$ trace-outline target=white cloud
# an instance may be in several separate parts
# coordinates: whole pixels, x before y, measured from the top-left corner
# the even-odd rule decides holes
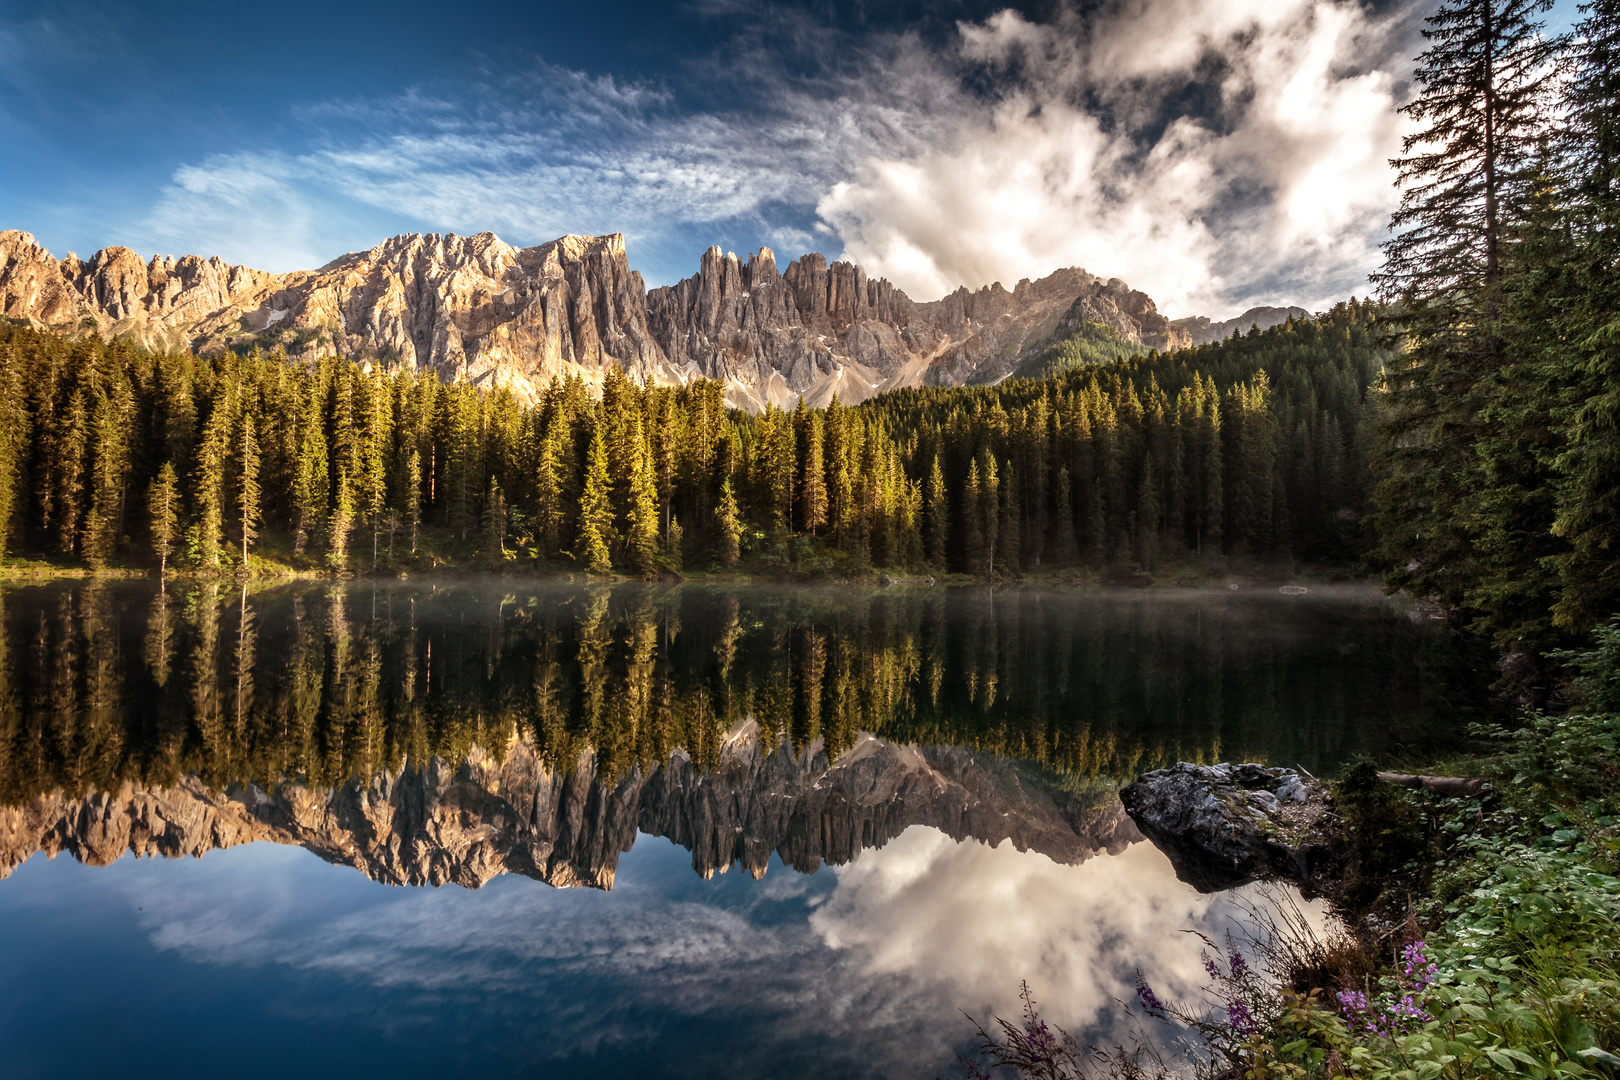
[[[961,109],[955,135],[921,156],[874,156],[824,197],[817,208],[838,230],[852,259],[918,293],[935,296],[956,282],[1012,281],[1070,264],[1129,281],[1174,314],[1223,313],[1257,302],[1296,302],[1320,307],[1363,285],[1394,198],[1386,160],[1398,152],[1401,127],[1394,90],[1406,43],[1359,4],[1337,0],[1115,0],[1084,24],[1072,16],[1039,26],[1008,12],[962,30],[961,57],[999,72],[1005,81],[993,109]],[[1155,136],[1170,97],[1202,78],[1214,99],[1205,116],[1174,118]]]
[[[983,1002],[1006,1016],[1018,1006],[1013,996],[1021,980],[1028,980],[1048,1019],[1076,1031],[1110,1031],[1119,1013],[1116,1002],[1133,996],[1136,970],[1141,970],[1162,996],[1195,1002],[1205,983],[1198,940],[1183,931],[1198,930],[1218,941],[1247,920],[1239,902],[1256,899],[1256,887],[1214,897],[1201,895],[1177,880],[1166,858],[1148,843],[1135,843],[1118,856],[1100,856],[1076,866],[1064,866],[1038,854],[1017,852],[1009,840],[995,849],[979,843],[958,843],[934,829],[912,828],[882,850],[866,852],[854,864],[838,869],[838,889],[809,920],[828,945],[859,957],[863,974],[892,974],[949,988],[948,999]]]
[[[342,218],[359,208],[392,226],[465,232],[492,229],[515,243],[537,243],[568,232],[626,232],[634,262],[656,283],[695,271],[698,253],[724,233],[779,244],[785,262],[824,237],[840,240],[844,255],[925,300],[957,287],[1041,276],[1068,264],[1129,281],[1174,314],[1228,314],[1256,301],[1321,306],[1363,286],[1394,197],[1387,165],[1402,132],[1394,98],[1410,48],[1403,19],[1377,17],[1355,0],[1110,0],[1083,18],[1071,12],[1039,25],[1008,11],[969,25],[945,48],[903,34],[830,44],[815,27],[777,34],[825,64],[818,78],[784,76],[767,51],[735,58],[722,72],[736,87],[732,111],[686,112],[671,89],[547,67],[473,87],[326,105],[298,114],[313,134],[304,153],[243,151],[179,169],[147,225],[153,240],[280,269],[325,263],[338,236],[369,247]],[[1195,87],[1196,109],[1176,104]]]

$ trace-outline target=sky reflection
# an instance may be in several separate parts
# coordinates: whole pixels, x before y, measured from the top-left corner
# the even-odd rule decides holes
[[[948,1072],[968,1033],[959,1010],[1011,1012],[1025,977],[1055,1021],[1094,1038],[1117,1033],[1116,997],[1127,997],[1138,966],[1163,990],[1191,992],[1201,980],[1194,928],[1220,936],[1238,911],[1230,896],[1202,897],[1176,880],[1166,859],[1145,842],[1073,866],[916,827],[843,867],[802,876],[774,861],[763,882],[732,872],[706,882],[691,873],[686,851],[645,834],[623,859],[614,891],[557,890],[515,875],[498,878],[482,890],[389,888],[298,849],[259,844],[172,863],[123,859],[102,870],[34,857],[0,888],[0,994],[22,1006],[0,1022],[0,1052],[26,1076],[113,1070],[130,1076],[229,1070],[234,1076],[281,1075],[291,1054],[303,1072],[330,1076],[363,1060],[369,1072],[502,1075],[781,1075],[930,1076]],[[86,1014],[116,1016],[122,1042],[71,1035]]]

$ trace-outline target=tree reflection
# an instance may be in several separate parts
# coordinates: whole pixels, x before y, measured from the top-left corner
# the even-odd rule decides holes
[[[855,590],[561,585],[511,592],[512,583],[222,589],[214,582],[170,592],[121,581],[14,588],[0,595],[0,794],[11,803],[58,789],[72,796],[130,781],[161,785],[193,772],[212,785],[335,784],[439,757],[456,764],[480,746],[499,759],[517,739],[548,766],[566,772],[591,755],[598,777],[648,776],[680,749],[700,771],[714,765],[729,735],[751,719],[767,745],[839,757],[865,731],[899,742],[958,746],[1036,763],[1063,777],[1117,781],[1177,759],[1251,758],[1317,767],[1416,737],[1445,739],[1485,705],[1454,693],[1482,658],[1455,637],[1404,621],[1371,592],[1303,601],[1198,595],[1107,595],[931,589]]]

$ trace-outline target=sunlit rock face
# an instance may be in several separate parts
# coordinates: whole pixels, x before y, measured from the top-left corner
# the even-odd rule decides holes
[[[312,271],[273,274],[193,256],[141,259],[126,247],[107,248],[85,263],[72,254],[58,261],[26,232],[0,231],[0,314],[44,327],[127,339],[149,349],[207,352],[256,347],[306,361],[330,354],[510,391],[531,403],[554,375],[578,375],[594,387],[614,367],[640,382],[674,385],[702,376],[723,382],[730,404],[756,411],[768,405],[858,403],[888,388],[998,380],[1080,320],[1101,321],[1145,349],[1186,347],[1192,337],[1159,314],[1152,300],[1120,283],[1070,268],[1008,290],[998,283],[973,291],[963,288],[935,302],[915,303],[886,280],[870,280],[860,267],[809,253],[779,271],[769,248],[742,260],[711,247],[696,276],[649,293],[629,264],[623,236],[568,236],[535,247],[516,249],[490,233],[401,235]]]
[[[638,831],[668,838],[692,851],[694,869],[705,877],[739,864],[756,878],[764,875],[773,851],[802,872],[852,861],[862,849],[881,847],[913,825],[929,825],[956,839],[1004,842],[1073,865],[1100,851],[1115,853],[1141,838],[1107,785],[1085,797],[1056,787],[1035,770],[956,748],[895,744],[866,735],[832,763],[818,741],[796,755],[785,742],[768,753],[750,722],[728,740],[714,769],[700,773],[680,751],[645,779],[637,769],[618,779],[600,776],[588,752],[573,770],[557,770],[538,760],[524,741],[515,741],[498,760],[476,747],[458,768],[439,758],[324,791],[286,782],[268,794],[251,784],[222,793],[193,776],[166,790],[131,786],[74,799],[52,794],[0,811],[0,879],[38,850],[53,856],[64,850],[89,865],[107,865],[126,852],[175,858],[262,840],[299,846],[386,884],[478,886],[503,873],[523,874],[559,887],[612,888],[619,855],[630,850]]]

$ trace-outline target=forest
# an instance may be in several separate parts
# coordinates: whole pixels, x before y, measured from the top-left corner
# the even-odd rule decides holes
[[[151,355],[122,344],[65,339],[14,326],[0,329],[0,407],[6,412],[0,458],[0,518],[10,550],[76,560],[96,569],[130,563],[229,575],[271,550],[286,564],[348,573],[452,562],[644,575],[742,564],[785,573],[886,567],[897,571],[1015,574],[1044,566],[1146,571],[1192,557],[1354,562],[1365,546],[1360,519],[1368,497],[1369,395],[1388,357],[1377,307],[1352,300],[1321,316],[1178,354],[1153,354],[987,388],[901,390],[857,407],[748,414],[725,408],[720,383],[641,387],[609,369],[597,397],[579,379],[553,381],[536,407],[523,409],[509,393],[372,370],[334,359],[305,370],[276,355]]]
[[[1113,581],[1206,580],[1238,569],[1383,571],[1387,585],[1440,606],[1524,662],[1577,641],[1620,607],[1620,322],[1615,319],[1619,181],[1614,20],[1600,4],[1573,38],[1543,35],[1534,3],[1514,3],[1485,27],[1470,6],[1444,7],[1431,21],[1409,113],[1417,128],[1394,166],[1401,195],[1373,298],[1194,349],[1123,357],[1121,343],[1083,325],[995,386],[898,389],[859,405],[746,414],[726,407],[719,383],[641,387],[610,368],[599,386],[555,380],[531,408],[506,393],[329,360],[302,367],[277,354],[153,355],[129,346],[0,324],[0,538],[10,552],[90,567],[154,567],[211,575],[299,570],[341,574],[475,566],[649,576],[733,568],[776,575],[959,574],[1008,577],[1068,568]]]

